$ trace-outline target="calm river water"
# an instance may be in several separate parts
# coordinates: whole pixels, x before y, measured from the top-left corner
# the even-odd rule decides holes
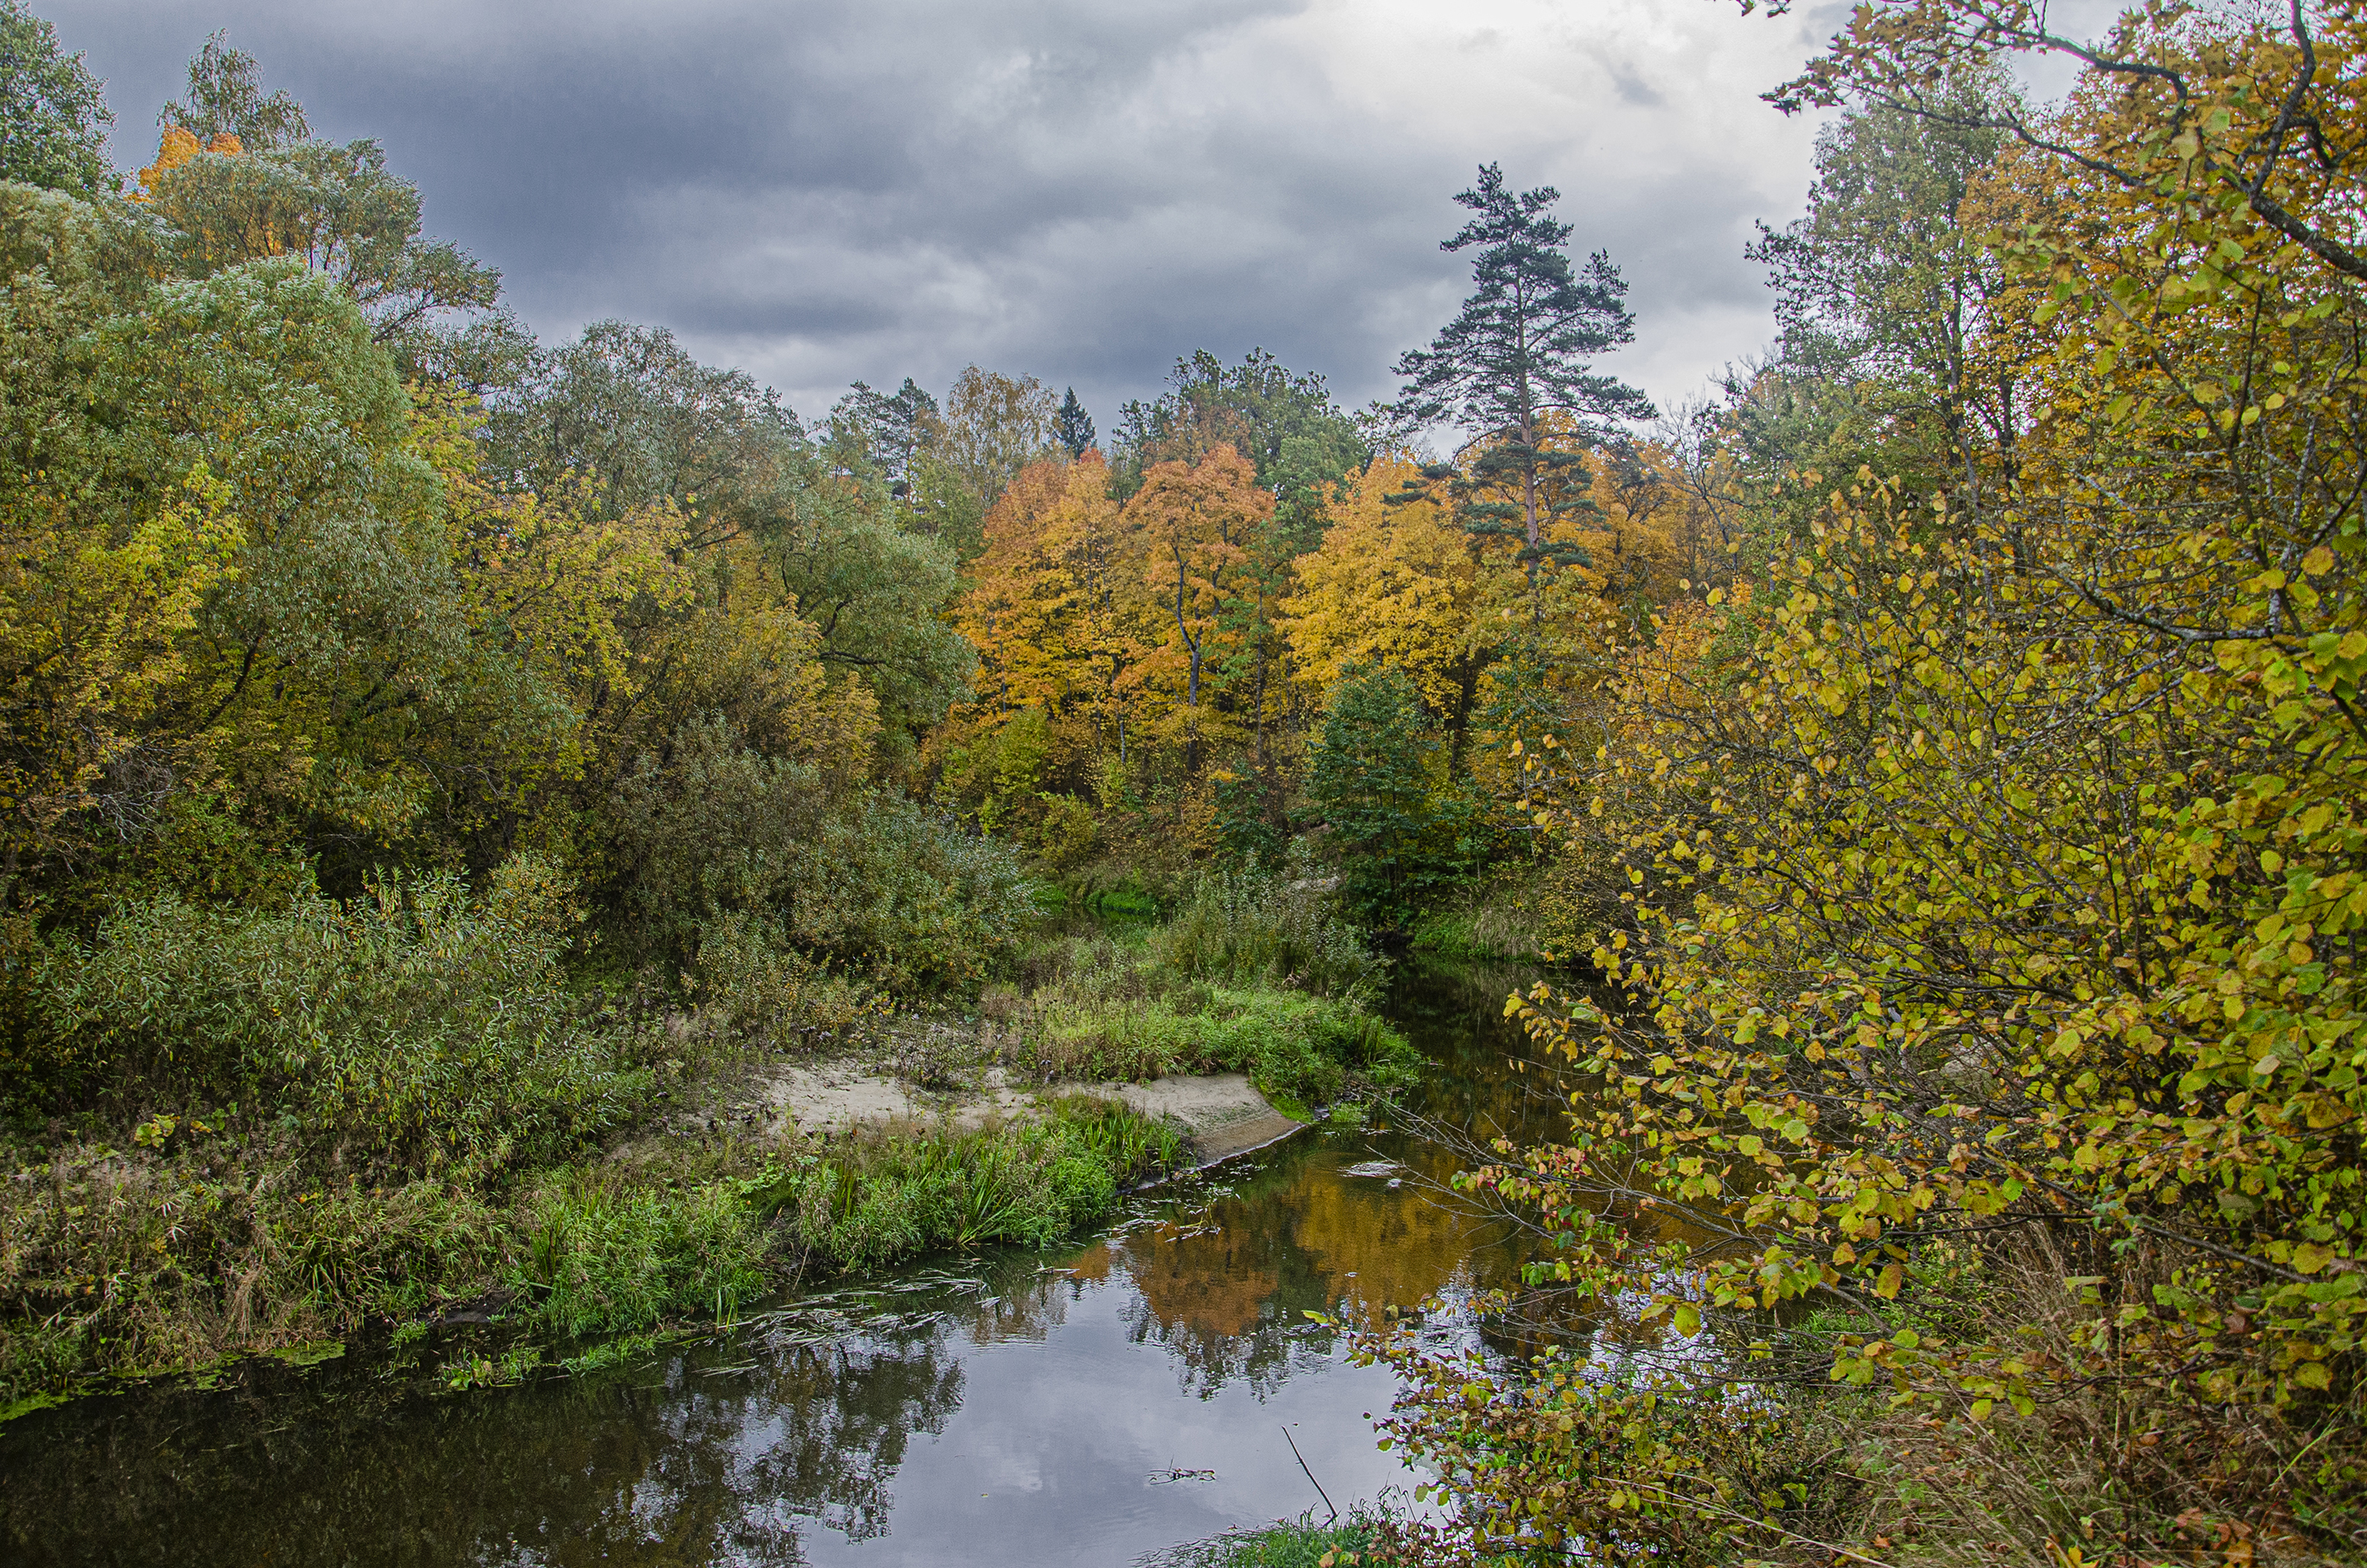
[[[1324,1506],[1288,1443],[1339,1506],[1415,1479],[1376,1447],[1367,1414],[1386,1410],[1394,1387],[1386,1369],[1355,1369],[1306,1311],[1359,1314],[1510,1281],[1517,1260],[1501,1230],[1424,1192],[1453,1168],[1453,1156],[1400,1130],[1307,1133],[1202,1177],[1143,1193],[1107,1231],[1059,1250],[937,1262],[859,1289],[808,1292],[711,1337],[606,1372],[453,1397],[393,1396],[361,1356],[307,1370],[254,1370],[229,1389],[138,1392],[83,1401],[0,1426],[0,1557],[13,1563],[263,1564],[1078,1564],[1119,1568],[1157,1549]],[[1512,1069],[1526,1044],[1501,1021],[1501,998],[1523,976],[1407,970],[1391,1010],[1437,1065],[1418,1101],[1426,1116],[1486,1135],[1551,1131],[1534,1076]],[[1399,1184],[1350,1168],[1398,1163]]]

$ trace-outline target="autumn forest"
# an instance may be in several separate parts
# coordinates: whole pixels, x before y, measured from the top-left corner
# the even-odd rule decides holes
[[[629,321],[540,340],[506,309],[495,269],[426,232],[395,148],[323,141],[262,63],[217,35],[158,118],[153,162],[119,173],[104,153],[118,106],[20,0],[0,0],[0,1406],[334,1337],[392,1343],[465,1305],[581,1347],[728,1315],[787,1281],[991,1242],[1044,1246],[1180,1157],[1172,1129],[1070,1086],[1229,1070],[1300,1119],[1376,1115],[1423,1067],[1380,1008],[1393,962],[1523,964],[1510,1008],[1569,1094],[1563,1140],[1478,1152],[1456,1187],[1539,1238],[1526,1297],[1618,1327],[1626,1372],[1481,1355],[1366,1324],[1355,1354],[1403,1379],[1385,1427],[1439,1507],[1326,1536],[1322,1562],[2337,1562],[2367,1554],[2367,1041],[2353,975],[2366,908],[2367,21],[2347,6],[2149,5],[2084,43],[2019,2],[1904,0],[1864,6],[1772,104],[1828,114],[1805,215],[1758,236],[1780,336],[1738,345],[1712,397],[1659,408],[1614,372],[1647,321],[1556,191],[1480,166],[1442,234],[1469,297],[1395,363],[1396,399],[1347,409],[1319,371],[1183,345],[1158,396],[1098,412],[1011,366],[925,389],[893,365],[813,410]],[[994,1069],[1044,1089],[1031,1121],[830,1145],[719,1132],[713,1106],[768,1064],[851,1049],[923,1089]],[[460,1388],[533,1375],[496,1335],[449,1374]],[[2077,73],[2050,104],[2015,73],[2034,59]]]

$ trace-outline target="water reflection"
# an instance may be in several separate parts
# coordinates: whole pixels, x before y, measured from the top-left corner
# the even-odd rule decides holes
[[[1390,1398],[1385,1371],[1347,1368],[1309,1310],[1368,1317],[1388,1305],[1511,1282],[1519,1256],[1484,1217],[1431,1201],[1453,1157],[1401,1132],[1310,1134],[1206,1182],[1147,1198],[1108,1235],[1070,1250],[916,1273],[883,1288],[808,1297],[730,1332],[602,1375],[458,1397],[426,1397],[365,1364],[249,1369],[235,1389],[130,1393],[37,1414],[0,1428],[0,1551],[10,1562],[691,1564],[964,1562],[1121,1562],[1148,1549],[1297,1511],[1315,1501],[1280,1433],[1285,1423],[1333,1495],[1368,1495],[1403,1477],[1362,1417]],[[1421,1110],[1480,1133],[1548,1131],[1550,1111],[1503,1063],[1516,1041],[1500,1024],[1501,989],[1483,982],[1467,994],[1433,983],[1401,999],[1402,1014],[1443,1066]],[[1342,1170],[1378,1158],[1405,1171],[1400,1186]]]

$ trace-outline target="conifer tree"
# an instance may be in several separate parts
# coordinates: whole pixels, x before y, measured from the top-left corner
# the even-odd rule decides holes
[[[1084,452],[1094,446],[1096,435],[1095,425],[1071,386],[1067,389],[1054,422],[1055,439],[1072,459],[1081,458]]]
[[[1549,186],[1517,194],[1507,188],[1499,164],[1481,166],[1478,186],[1455,198],[1478,214],[1441,247],[1454,253],[1477,245],[1476,290],[1427,349],[1408,351],[1396,367],[1407,387],[1397,412],[1417,425],[1447,420],[1467,432],[1478,453],[1457,497],[1465,527],[1472,533],[1520,537],[1520,558],[1534,586],[1541,560],[1584,559],[1576,547],[1549,541],[1546,532],[1557,514],[1591,510],[1583,452],[1553,441],[1557,414],[1565,431],[1573,423],[1580,445],[1600,435],[1607,422],[1650,418],[1653,409],[1642,391],[1591,368],[1591,357],[1633,340],[1633,320],[1624,302],[1625,284],[1605,253],[1597,252],[1580,271],[1566,254],[1572,226],[1546,213],[1560,194]],[[1472,500],[1488,490],[1515,494],[1518,502]]]

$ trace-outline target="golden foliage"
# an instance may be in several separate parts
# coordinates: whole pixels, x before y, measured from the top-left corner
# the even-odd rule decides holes
[[[1417,479],[1416,466],[1402,457],[1385,455],[1350,480],[1327,512],[1331,521],[1318,549],[1297,559],[1295,589],[1280,608],[1280,620],[1294,656],[1294,674],[1321,696],[1352,664],[1375,663],[1403,671],[1434,712],[1447,713],[1466,692],[1477,653],[1477,568],[1467,538],[1429,495],[1394,507],[1384,500]]]

